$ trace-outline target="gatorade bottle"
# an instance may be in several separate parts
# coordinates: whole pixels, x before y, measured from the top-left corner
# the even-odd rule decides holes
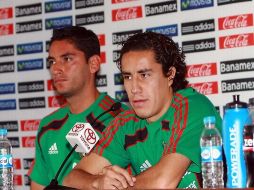
[[[223,140],[224,150],[226,158],[227,168],[227,181],[226,188],[245,188],[247,181],[247,174],[245,161],[243,148],[244,144],[243,135],[244,126],[249,123],[251,123],[251,120],[249,116],[248,104],[239,100],[239,95],[233,95],[233,102],[226,104],[226,106],[223,121]]]

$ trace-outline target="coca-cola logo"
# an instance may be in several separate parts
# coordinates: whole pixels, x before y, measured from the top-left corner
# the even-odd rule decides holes
[[[253,18],[252,14],[241,14],[243,15],[231,16],[230,16],[222,18],[219,19],[219,29],[221,30],[228,29],[239,28],[244,27],[253,26]]]
[[[189,86],[193,87],[195,89],[200,93],[206,95],[213,94],[217,94],[218,92],[218,86],[217,82],[205,82],[203,83],[197,83],[189,84]]]
[[[6,8],[0,8],[0,19],[5,19],[12,18],[13,17],[12,8],[10,7]]]
[[[105,45],[105,34],[100,34],[102,35],[97,35],[97,36],[99,40],[100,45],[103,46]]]
[[[142,17],[142,10],[140,6],[136,7],[124,8],[122,9],[112,10],[112,16],[113,16],[112,20],[115,21],[125,20],[138,18],[141,17]]]
[[[31,137],[22,137],[22,146],[25,147],[35,147],[35,138],[37,137],[33,136],[29,136]]]
[[[13,177],[13,182],[15,186],[21,186],[22,184],[22,175],[18,174],[15,174]]]
[[[125,2],[136,1],[134,0],[112,0],[112,4],[121,3]]]
[[[187,66],[187,77],[196,77],[205,76],[209,76],[217,74],[216,63],[212,63],[208,64],[203,64],[193,65]]]
[[[66,99],[64,97],[60,96],[50,96],[52,97],[48,97],[49,105],[49,107],[58,107],[62,106],[66,103]]]
[[[5,35],[13,34],[13,25],[11,24],[7,24],[5,25],[0,25],[0,36]]]
[[[55,90],[55,88],[53,84],[53,80],[51,79],[52,80],[48,80],[47,83],[47,90],[50,91]]]
[[[37,131],[37,130],[39,126],[40,120],[22,120],[21,123],[21,130],[24,131]]]
[[[21,169],[21,160],[16,158],[14,160],[13,158],[13,163],[14,169]]]
[[[235,37],[229,37],[231,36],[226,37],[224,44],[224,47],[230,48],[235,47],[247,46],[248,44],[248,35],[239,35]]]
[[[230,36],[222,37],[219,38],[220,44],[220,48],[222,49],[227,48],[242,47],[252,45],[254,45],[254,38],[252,33],[248,33],[250,34],[244,34],[234,35]]]

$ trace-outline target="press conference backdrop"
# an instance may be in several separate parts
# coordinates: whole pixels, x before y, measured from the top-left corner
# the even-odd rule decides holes
[[[64,99],[55,94],[49,74],[48,66],[46,62],[48,44],[53,28],[74,25],[84,26],[95,31],[99,38],[102,50],[101,55],[102,61],[101,70],[96,81],[98,87],[101,92],[105,92],[119,100],[124,102],[128,101],[126,94],[122,87],[122,80],[115,63],[119,55],[119,48],[118,43],[123,41],[135,33],[149,30],[164,34],[173,38],[186,54],[188,70],[187,76],[191,86],[207,96],[217,107],[223,116],[223,106],[228,102],[232,101],[232,94],[240,94],[241,99],[245,101],[254,96],[254,27],[253,22],[254,4],[253,0],[63,0],[55,1],[49,0],[45,1],[35,0],[0,0],[0,127],[6,127],[9,132],[9,138],[12,142],[15,170],[15,179],[16,189],[29,189],[29,179],[26,174],[31,165],[34,155],[35,138],[39,123],[41,118],[55,110],[63,103]]]

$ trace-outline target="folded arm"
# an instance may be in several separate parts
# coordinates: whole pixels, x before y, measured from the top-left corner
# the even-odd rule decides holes
[[[94,153],[92,153],[87,156],[83,158],[75,168],[71,171],[69,175],[64,178],[63,184],[67,186],[72,187],[79,189],[123,189],[133,185],[134,179],[130,176],[126,170],[121,168],[117,166],[112,166],[109,161],[102,157]]]
[[[176,188],[181,179],[185,173],[191,162],[188,158],[180,154],[176,153],[172,153],[164,156],[161,159],[156,165],[148,169],[137,176],[136,175],[136,180],[134,188],[137,189],[172,189]]]

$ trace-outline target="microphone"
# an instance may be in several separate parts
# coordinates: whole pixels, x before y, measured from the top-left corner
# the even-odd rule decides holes
[[[120,109],[121,108],[121,104],[120,102],[116,102],[107,110],[98,115],[94,120],[91,125],[89,123],[85,123],[77,122],[73,127],[68,133],[66,136],[66,138],[73,148],[71,150],[62,163],[56,174],[55,178],[51,180],[50,184],[43,189],[46,190],[77,190],[77,189],[69,187],[58,185],[58,177],[64,166],[74,151],[84,153],[84,155],[88,154],[96,144],[98,142],[99,138],[99,137],[96,132],[92,127],[99,118],[105,114],[111,111],[116,111]]]

